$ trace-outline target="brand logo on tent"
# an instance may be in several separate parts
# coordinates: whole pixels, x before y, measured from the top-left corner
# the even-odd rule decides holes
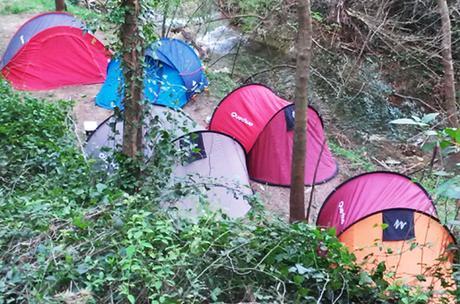
[[[345,214],[346,216],[344,209],[344,201],[340,201],[338,205],[339,209],[340,220],[340,224],[343,225],[345,222]]]
[[[248,119],[243,117],[239,115],[237,114],[239,113],[233,112],[231,113],[231,117],[237,120],[242,122],[251,127],[253,126],[253,122],[249,121]]]
[[[397,229],[403,230],[404,228],[407,224],[407,222],[399,221],[401,220],[397,219],[394,224],[393,226],[396,230]]]
[[[391,209],[383,211],[383,223],[389,226],[383,229],[382,241],[396,241],[407,240],[415,238],[414,221],[414,210],[395,209]]]

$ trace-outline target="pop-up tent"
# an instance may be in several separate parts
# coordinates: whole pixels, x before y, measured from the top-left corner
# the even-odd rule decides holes
[[[173,182],[182,184],[185,189],[189,189],[189,194],[175,205],[181,214],[192,217],[196,217],[208,209],[214,211],[219,209],[232,218],[242,217],[251,209],[247,201],[247,196],[252,194],[246,164],[244,150],[240,144],[227,135],[210,131],[198,131],[182,136],[175,141],[178,148],[182,149],[184,153],[173,170]],[[200,193],[205,193],[205,199],[200,199]],[[203,200],[207,205],[203,204]]]
[[[173,167],[171,183],[181,185],[186,194],[180,201],[164,207],[176,207],[182,216],[195,218],[202,214],[208,209],[212,211],[221,210],[230,217],[235,218],[244,216],[250,209],[247,198],[252,192],[249,183],[244,151],[240,144],[227,135],[210,131],[196,131],[200,128],[187,116],[182,112],[178,112],[163,106],[153,105],[149,121],[155,121],[154,127],[169,131],[171,138],[176,138],[173,143],[177,146],[177,151],[183,151],[177,155],[177,162]],[[110,172],[116,169],[116,163],[113,159],[113,152],[121,150],[123,134],[123,121],[112,116],[100,124],[93,134],[89,137],[85,147],[85,154],[96,161],[96,168]],[[153,152],[153,146],[144,146],[144,155],[147,160],[151,158]],[[150,134],[145,127],[145,135]]]
[[[62,12],[52,12],[39,15],[34,17],[21,26],[11,40],[4,54],[0,64],[1,73],[11,83],[14,88],[21,90],[44,90],[56,88],[63,86],[100,83],[104,82],[110,54],[101,42],[85,29],[84,24],[73,16]]]
[[[114,151],[120,151],[123,139],[123,120],[113,115],[108,118],[98,126],[96,130],[88,138],[85,147],[85,153],[88,157],[96,160],[96,167],[111,172],[114,164],[112,157]],[[170,133],[171,138],[175,138],[200,128],[191,118],[182,111],[173,109],[158,105],[152,105],[149,109],[148,116],[144,121],[144,127],[143,129],[145,138],[144,155],[147,160],[152,156],[153,146],[149,142],[147,135],[152,135],[151,128],[159,128],[166,130]]]
[[[335,227],[339,239],[356,255],[357,259],[367,270],[374,270],[380,262],[385,262],[386,271],[393,274],[392,279],[397,280],[402,280],[406,283],[420,285],[427,287],[432,286],[436,289],[440,288],[439,275],[444,276],[447,282],[451,282],[449,274],[452,265],[453,255],[448,249],[449,244],[454,243],[454,239],[447,229],[437,220],[435,207],[427,192],[418,184],[400,174],[389,172],[371,172],[354,177],[343,183],[331,193],[324,203],[318,215],[317,225],[325,227]],[[422,275],[427,280],[422,283],[418,280]]]
[[[181,108],[196,94],[202,91],[208,84],[201,61],[193,49],[185,42],[175,39],[164,38],[154,43],[146,50],[145,57],[144,98],[150,102],[155,104],[159,104],[174,108]],[[109,109],[116,107],[123,109],[122,97],[124,90],[123,86],[124,80],[122,72],[122,64],[120,59],[116,58],[109,63],[107,74],[107,78],[96,98],[96,105]]]
[[[209,129],[227,134],[240,142],[248,155],[247,162],[250,177],[257,181],[275,185],[290,186],[295,108],[293,104],[276,95],[272,90],[262,84],[250,84],[239,88],[227,95],[220,103],[214,112],[210,122]],[[338,167],[327,145],[325,137],[321,118],[313,108],[309,107],[307,114],[307,143],[305,177],[305,185],[324,182],[334,177],[338,171]]]

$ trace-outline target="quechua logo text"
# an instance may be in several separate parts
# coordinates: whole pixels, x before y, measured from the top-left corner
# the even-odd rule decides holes
[[[407,224],[407,222],[400,221],[398,218],[394,223],[393,227],[396,229],[398,229],[403,230],[404,228]]]
[[[248,119],[241,116],[237,113],[235,112],[231,112],[231,116],[232,118],[237,120],[251,127],[253,126],[253,122],[249,121]]]
[[[340,223],[342,226],[345,222],[345,216],[346,214],[344,208],[344,201],[340,201],[338,205],[339,214],[340,218]]]

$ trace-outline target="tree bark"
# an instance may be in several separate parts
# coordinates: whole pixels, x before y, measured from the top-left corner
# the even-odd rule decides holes
[[[120,31],[120,39],[122,43],[123,73],[125,81],[124,100],[124,110],[123,140],[122,153],[133,159],[142,158],[142,108],[141,104],[143,81],[143,66],[141,61],[143,54],[143,42],[140,35],[140,31],[138,22],[141,8],[139,0],[123,0],[122,4],[125,9],[124,23],[122,25]]]
[[[305,168],[307,116],[306,116],[308,104],[308,85],[311,55],[312,37],[312,29],[310,9],[310,0],[297,0],[298,25],[298,29],[296,46],[297,52],[296,75],[295,104],[295,116],[294,139],[291,175],[290,204],[290,222],[305,220],[305,205],[304,186]]]
[[[170,2],[168,1],[165,5],[163,12],[162,28],[161,32],[161,36],[162,38],[166,37],[166,22],[168,17],[169,9]]]
[[[452,54],[451,28],[448,5],[446,0],[438,0],[438,4],[442,25],[441,33],[442,37],[442,57],[444,72],[444,85],[445,109],[448,115],[448,122],[453,127],[459,127],[459,120],[457,110],[454,72]]]
[[[55,7],[56,11],[65,11],[66,9],[65,0],[55,0]]]

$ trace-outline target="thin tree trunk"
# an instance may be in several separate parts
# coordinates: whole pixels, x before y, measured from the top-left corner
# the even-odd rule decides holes
[[[124,0],[122,4],[125,10],[124,22],[120,30],[120,37],[122,44],[123,68],[123,73],[125,81],[124,108],[123,144],[122,149],[123,154],[131,158],[142,157],[142,108],[141,104],[143,81],[143,66],[141,62],[143,54],[143,42],[140,36],[139,26],[138,22],[141,8],[139,0]]]
[[[65,11],[66,9],[65,0],[55,0],[55,7],[56,11]]]
[[[166,22],[168,17],[169,9],[169,2],[170,4],[169,0],[165,5],[164,9],[163,14],[162,26],[161,37],[166,37]],[[171,21],[172,23],[172,20]]]
[[[442,52],[444,72],[444,85],[445,109],[449,116],[448,119],[449,124],[453,127],[458,127],[459,121],[457,110],[454,72],[452,56],[451,28],[448,5],[446,0],[438,0],[438,4],[439,10],[441,17],[442,27],[441,31],[442,37]]]
[[[312,28],[310,12],[310,0],[298,0],[297,5],[298,20],[297,47],[296,81],[295,100],[295,117],[294,140],[292,163],[290,198],[290,222],[305,220],[305,205],[304,186],[305,166],[307,119],[306,115],[308,104],[308,95],[307,93],[308,87],[312,40]]]

